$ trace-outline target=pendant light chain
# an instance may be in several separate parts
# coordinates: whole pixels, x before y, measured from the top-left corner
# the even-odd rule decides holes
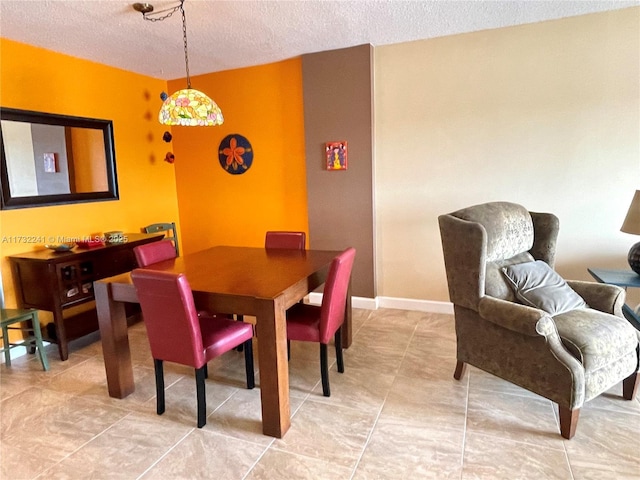
[[[183,6],[184,0],[181,0],[180,9],[182,14],[183,34],[184,45],[185,61],[186,68],[187,86],[188,89],[191,89],[190,75],[189,70],[188,53],[187,55],[188,50],[187,41],[186,18],[184,8]]]
[[[179,0],[179,5],[155,12],[152,5],[147,3],[137,3],[133,5],[134,10],[142,13],[144,20],[155,22],[164,20],[170,17],[180,9],[182,18],[184,53],[186,71],[187,89],[181,89],[169,96],[164,91],[160,96],[163,102],[158,117],[161,124],[168,125],[193,126],[210,126],[221,125],[225,122],[222,111],[214,101],[204,93],[191,87],[191,83],[189,67],[186,19],[184,4],[185,0]]]
[[[188,55],[187,35],[186,24],[186,17],[184,7],[184,0],[180,0],[180,5],[160,11],[151,13],[143,13],[143,19],[153,22],[162,21],[172,16],[176,11],[180,10],[182,15],[183,34],[183,38],[185,58],[187,85],[190,90],[191,88]],[[166,14],[160,16],[158,14]]]

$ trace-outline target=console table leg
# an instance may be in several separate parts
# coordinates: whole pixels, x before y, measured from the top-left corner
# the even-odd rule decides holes
[[[53,316],[60,359],[65,362],[68,358],[68,345],[66,331],[64,324],[63,314],[61,308],[56,308],[53,312]]]

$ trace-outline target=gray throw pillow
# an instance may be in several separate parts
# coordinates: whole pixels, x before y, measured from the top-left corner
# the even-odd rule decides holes
[[[517,299],[526,305],[543,310],[551,315],[555,315],[579,308],[587,308],[588,306],[582,297],[575,292],[547,263],[539,260],[532,262],[528,262],[504,267],[502,270],[515,293]]]

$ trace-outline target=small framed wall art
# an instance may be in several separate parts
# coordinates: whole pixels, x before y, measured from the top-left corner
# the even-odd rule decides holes
[[[346,170],[348,165],[347,158],[347,141],[339,141],[337,142],[328,142],[325,146],[325,154],[327,170]]]
[[[47,173],[56,173],[57,169],[56,161],[56,157],[55,153],[44,153],[44,172]]]

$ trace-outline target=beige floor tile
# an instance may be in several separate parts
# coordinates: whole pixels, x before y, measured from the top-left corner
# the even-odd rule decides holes
[[[0,399],[4,399],[16,394],[32,386],[39,386],[50,382],[53,378],[69,369],[73,368],[79,364],[87,361],[89,357],[85,355],[72,354],[67,361],[63,362],[59,360],[57,346],[51,344],[45,348],[49,362],[49,371],[44,371],[37,355],[23,355],[13,360],[11,366],[7,366],[3,363],[0,367]]]
[[[290,396],[294,397],[305,398],[312,393],[314,389],[321,381],[320,365],[319,354],[316,360],[306,360],[292,357],[288,365],[289,369],[289,382]],[[331,369],[335,361],[331,358],[328,359],[329,367]]]
[[[469,432],[466,436],[462,480],[482,479],[501,480],[527,480],[531,479],[542,480],[573,480],[565,452],[561,449],[546,448],[539,445],[525,444],[506,439]]]
[[[638,447],[640,443],[640,416],[636,413],[623,413],[616,411],[589,408],[589,402],[581,410],[575,436],[569,441],[563,441],[570,463],[583,471],[593,465],[618,473],[624,476],[634,471],[640,479],[640,458],[638,454]]]
[[[416,345],[412,343],[408,348],[402,360],[398,374],[399,376],[415,378],[446,380],[453,379],[453,374],[456,364],[455,354],[439,353],[431,352],[433,347],[424,348],[422,345]]]
[[[618,465],[606,463],[607,464],[601,464],[588,461],[577,460],[571,462],[571,468],[573,475],[573,480],[638,480],[640,477],[640,466]]]
[[[562,449],[562,438],[559,433],[559,428],[554,411],[554,404],[548,400],[527,397],[518,395],[502,394],[490,391],[474,391],[470,388],[467,415],[467,431],[471,433],[484,434],[550,448]]]
[[[186,436],[194,428],[176,423],[159,421],[152,415],[133,413],[113,425],[101,435],[97,436],[43,474],[43,478],[52,479],[83,478],[101,478],[134,479],[143,473],[161,457],[172,449],[174,445]]]
[[[96,436],[100,434],[127,415],[126,410],[98,405],[90,401],[67,394],[34,387],[26,390],[2,402],[1,409],[0,462],[0,478],[10,478],[14,479],[31,478],[60,461]]]
[[[374,429],[366,449],[356,469],[353,479],[404,479],[409,478],[432,479],[459,479],[462,464],[463,430],[432,429],[416,424],[401,424],[383,421],[379,421]]]
[[[389,393],[377,423],[395,423],[403,425],[417,425],[430,429],[443,429],[463,431],[465,427],[467,402],[467,392],[465,387],[454,380],[432,380],[416,379],[405,377],[397,377]]]
[[[252,470],[246,478],[246,480],[343,480],[351,478],[351,469],[343,466],[337,465],[333,462],[293,454],[275,449],[269,449]]]
[[[52,390],[78,395],[96,388],[100,388],[107,392],[106,381],[106,376],[104,368],[104,363],[98,358],[94,357],[90,357],[84,361],[78,364],[53,377],[43,385],[43,387]]]
[[[447,337],[455,339],[455,324],[453,315],[425,312],[421,312],[422,314],[416,328],[415,335],[419,336],[440,337]]]
[[[262,418],[260,390],[257,388],[252,390],[240,389],[207,418],[206,430],[261,445],[266,447],[275,440],[271,437],[262,434]],[[304,401],[293,396],[290,400],[290,409],[292,416]]]
[[[157,463],[139,478],[153,480],[200,479],[216,478],[228,480],[241,480],[266,450],[263,446],[199,429],[195,429],[179,442]]]
[[[375,343],[369,343],[359,335],[354,341],[354,344],[348,349],[344,351],[344,360],[345,364],[355,368],[370,369],[374,369],[382,373],[393,375],[397,374],[403,359],[407,344],[384,345],[382,341],[377,339]]]
[[[325,404],[307,399],[293,417],[291,427],[283,439],[278,439],[273,443],[273,447],[287,452],[330,461],[335,464],[350,468],[354,467],[363,450],[377,415],[349,408]]]
[[[381,373],[375,370],[352,367],[345,364],[345,373],[339,373],[335,364],[330,368],[329,375],[330,397],[324,397],[321,381],[315,386],[311,397],[314,401],[354,408],[375,413],[379,412],[394,381],[394,376],[389,374]],[[318,370],[317,375],[321,375]]]
[[[376,310],[368,319],[366,323],[367,329],[378,328],[396,330],[406,330],[413,331],[420,320],[424,318],[425,313],[423,312],[395,309],[384,308]]]
[[[373,311],[364,309],[360,309],[352,308],[352,335],[355,336],[361,329],[366,323]]]

